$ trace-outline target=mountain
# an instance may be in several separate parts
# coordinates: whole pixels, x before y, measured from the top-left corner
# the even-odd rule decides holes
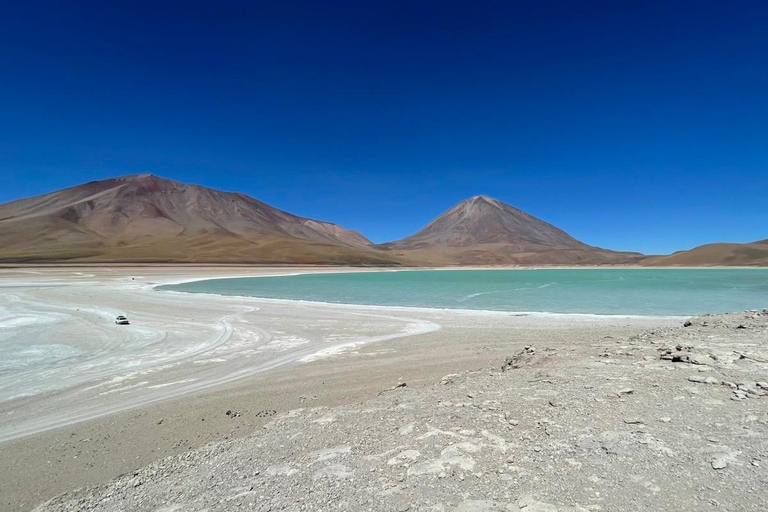
[[[296,216],[242,194],[226,192],[164,179],[148,174],[141,174],[93,182],[51,193],[0,205],[0,261],[189,262],[388,264],[395,263],[392,257],[373,247],[370,241],[359,233],[331,223]]]
[[[512,206],[486,196],[476,196],[459,203],[438,217],[417,233],[403,239],[379,246],[399,256],[419,260],[435,260],[444,264],[587,264],[629,263],[638,261],[642,256],[637,253],[615,252],[587,245],[554,226]]]
[[[718,243],[702,245],[686,251],[680,251],[670,255],[653,257],[643,260],[642,265],[650,266],[768,266],[768,239],[749,243],[740,244],[736,243]]]

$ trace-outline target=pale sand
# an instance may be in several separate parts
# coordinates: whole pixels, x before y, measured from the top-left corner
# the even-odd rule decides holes
[[[0,269],[0,347],[30,343],[29,358],[51,358],[47,366],[33,368],[23,374],[0,372],[0,503],[5,510],[27,509],[57,493],[85,485],[102,482],[163,457],[227,437],[250,435],[269,419],[271,413],[309,405],[333,405],[361,401],[405,380],[410,387],[433,384],[445,374],[476,368],[498,366],[505,357],[526,344],[545,342],[554,346],[600,343],[606,336],[624,336],[653,327],[680,324],[675,318],[526,315],[499,313],[333,305],[154,291],[156,284],[211,277],[341,271],[337,268],[144,267]],[[114,325],[114,316],[125,312],[133,324],[128,327]],[[236,423],[225,414],[228,409],[242,412]],[[53,362],[64,353],[70,359]]]

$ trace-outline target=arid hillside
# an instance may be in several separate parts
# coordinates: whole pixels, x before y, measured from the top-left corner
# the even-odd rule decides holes
[[[225,192],[169,180],[146,174],[93,182],[44,195],[0,205],[0,261],[13,262],[48,261],[95,262],[174,262],[395,264],[390,256],[373,248],[370,241],[356,232],[331,223],[296,216],[242,194]]]
[[[400,257],[430,261],[439,259],[454,264],[471,265],[520,264],[527,265],[550,264],[598,264],[631,263],[638,261],[643,256],[638,253],[617,252],[587,245],[554,226],[510,205],[486,196],[476,196],[458,203],[414,235],[380,246],[393,252]]]
[[[717,243],[703,245],[690,250],[677,252],[671,255],[652,257],[642,261],[642,265],[651,266],[768,266],[768,239],[756,242],[744,244],[728,243]]]

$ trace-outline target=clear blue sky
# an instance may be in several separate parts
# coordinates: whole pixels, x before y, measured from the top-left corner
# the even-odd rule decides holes
[[[380,242],[407,236],[459,200],[479,193],[494,196],[557,225],[584,241],[609,248],[664,253],[714,241],[744,242],[768,237],[768,7],[765,2],[538,1],[470,2],[355,1],[345,2],[109,2],[4,2],[0,35],[0,202],[50,191],[91,180],[142,172],[246,193],[294,213],[340,223]]]

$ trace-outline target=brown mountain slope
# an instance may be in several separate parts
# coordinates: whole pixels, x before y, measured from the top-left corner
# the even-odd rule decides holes
[[[272,207],[248,196],[168,180],[149,175],[135,175],[85,184],[44,195],[0,205],[0,261],[124,261],[316,263],[365,264],[392,264],[392,257],[371,247],[371,242],[358,233],[330,223],[299,217]]]
[[[507,204],[486,196],[477,196],[461,202],[437,218],[417,233],[401,240],[384,244],[380,247],[393,251],[398,256],[426,260],[437,258],[444,263],[471,264],[587,264],[632,263],[643,257],[637,253],[624,253],[611,251],[590,246],[574,238],[556,227]]]
[[[724,243],[706,244],[687,251],[682,251],[666,256],[659,256],[646,259],[641,262],[644,266],[768,266],[768,241],[764,240],[757,242],[744,244]]]

